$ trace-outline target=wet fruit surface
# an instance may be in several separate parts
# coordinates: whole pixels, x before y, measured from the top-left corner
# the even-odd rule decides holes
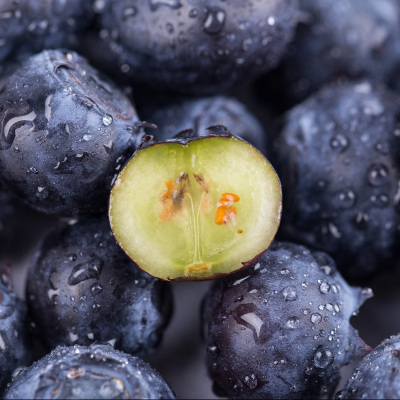
[[[43,52],[31,58],[12,75],[0,83],[0,177],[8,188],[37,210],[50,214],[69,216],[98,212],[105,209],[110,188],[124,160],[133,153],[135,146],[134,126],[138,120],[134,107],[122,92],[111,82],[100,77],[95,69],[76,53],[55,50]]]
[[[171,315],[172,303],[170,288],[167,283],[159,281],[140,270],[123,252],[115,242],[106,219],[91,219],[82,220],[72,226],[63,225],[49,234],[38,250],[29,271],[26,297],[31,318],[34,323],[35,332],[51,349],[60,344],[67,345],[88,345],[96,341],[109,342],[117,349],[137,355],[143,355],[154,349],[159,343]]]
[[[339,269],[347,276],[365,276],[378,269],[393,263],[399,253],[400,199],[400,166],[398,160],[400,148],[399,119],[400,98],[381,86],[362,81],[357,83],[329,86],[289,112],[280,135],[276,142],[277,168],[282,182],[285,202],[281,236],[326,251],[334,257]]]
[[[212,136],[188,141],[182,140],[158,143],[137,151],[117,179],[110,198],[110,223],[118,242],[129,256],[145,271],[157,277],[168,280],[187,279],[192,280],[209,279],[216,276],[228,274],[245,266],[264,251],[273,239],[280,221],[281,193],[279,180],[268,161],[255,149],[247,143],[229,135],[225,136]]]
[[[398,372],[400,367],[400,336],[398,335],[387,339],[373,350],[360,362],[347,382],[343,391],[339,392],[336,398],[339,400],[352,399],[396,399],[400,397],[400,381]]]
[[[371,295],[371,291],[349,286],[337,271],[334,261],[324,253],[311,251],[300,245],[275,241],[256,264],[239,273],[216,281],[204,299],[203,310],[203,326],[207,349],[207,365],[210,376],[214,381],[214,391],[224,397],[249,399],[270,398],[320,398],[332,394],[339,380],[339,370],[355,356],[369,350],[349,323],[349,319],[362,303]]]
[[[218,90],[230,88],[243,81],[249,76],[268,70],[276,66],[287,44],[291,39],[297,19],[297,2],[293,0],[282,0],[249,2],[245,4],[238,0],[227,2],[208,0],[200,3],[186,0],[158,1],[149,0],[137,1],[125,0],[116,2],[107,0],[98,9],[101,21],[100,44],[94,45],[89,51],[95,60],[119,80],[124,75],[132,80],[152,86],[187,92],[214,92]]]
[[[6,270],[0,270],[0,393],[4,390],[6,385],[9,381],[12,373],[17,367],[21,367],[32,361],[33,355],[32,346],[26,329],[27,323],[27,317],[26,304],[21,299],[17,298],[10,281],[11,276]]]
[[[113,398],[142,399],[148,398],[155,399],[175,399],[174,394],[166,382],[146,363],[139,358],[116,351],[111,345],[94,344],[88,347],[82,346],[59,346],[48,355],[36,362],[29,368],[24,369],[15,377],[5,393],[4,399],[49,399],[84,398],[107,399]]]

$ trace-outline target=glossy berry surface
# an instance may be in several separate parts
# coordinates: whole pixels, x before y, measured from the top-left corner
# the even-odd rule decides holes
[[[142,113],[143,119],[150,121],[157,125],[158,129],[153,132],[155,140],[160,141],[171,139],[173,133],[181,132],[191,128],[195,137],[207,136],[209,132],[207,128],[217,125],[224,125],[231,131],[235,131],[235,135],[249,142],[265,154],[266,146],[266,136],[261,125],[244,104],[231,97],[223,96],[215,96],[189,100],[185,100],[157,109],[152,112]]]
[[[339,0],[335,1],[317,0],[300,0],[301,20],[297,28],[295,38],[289,47],[281,66],[282,78],[280,85],[287,94],[295,100],[302,100],[325,84],[341,76],[352,78],[367,78],[384,82],[389,82],[397,75],[398,61],[400,54],[400,3],[396,0],[384,0],[380,1],[370,0]]]
[[[139,149],[120,173],[111,192],[109,214],[111,227],[118,242],[127,254],[146,272],[158,278],[171,281],[212,279],[232,273],[247,266],[262,255],[274,238],[280,222],[282,197],[279,179],[270,163],[260,152],[249,144],[230,134],[225,127],[211,127],[210,136],[191,139],[182,138],[164,142],[158,142]]]
[[[82,346],[59,346],[48,355],[36,362],[30,367],[25,369],[15,377],[5,393],[4,399],[115,399],[119,398],[130,399],[175,399],[174,394],[169,386],[155,370],[139,358],[117,351],[110,345],[94,344],[88,347]]]
[[[60,344],[67,345],[79,344],[88,345],[96,341],[112,343],[116,348],[129,353],[140,355],[147,353],[159,344],[172,311],[172,299],[169,285],[151,277],[139,269],[123,252],[115,242],[106,219],[92,219],[80,220],[73,226],[62,226],[48,235],[39,248],[29,270],[26,293],[30,316],[35,325],[35,332],[49,347],[53,348]]]
[[[6,271],[0,271],[0,394],[10,380],[12,372],[18,367],[24,366],[32,360],[32,347],[28,336],[26,303],[19,299],[16,295],[11,285],[10,276]]]
[[[341,272],[347,276],[361,277],[393,263],[399,253],[400,199],[400,165],[398,159],[400,148],[399,114],[400,110],[400,98],[381,86],[363,81],[356,83],[328,87],[288,113],[275,149],[278,157],[276,164],[283,185],[285,211],[280,236],[327,252],[333,256]]]
[[[217,394],[233,398],[253,399],[266,398],[319,398],[332,394],[339,380],[339,369],[351,361],[355,355],[368,351],[368,348],[348,322],[351,316],[371,293],[348,285],[337,271],[333,260],[325,253],[311,251],[303,246],[275,241],[256,264],[233,276],[216,281],[204,299],[203,308],[203,322],[207,348],[207,366]]]
[[[336,399],[340,400],[353,399],[398,399],[400,396],[400,380],[399,376],[400,362],[400,336],[398,335],[385,340],[367,355],[362,360],[355,369],[345,386],[344,390],[338,393]]]
[[[240,1],[224,2],[213,0],[207,0],[200,3],[187,0],[176,0],[116,1],[106,0],[100,10],[101,28],[99,36],[102,44],[97,46],[107,50],[100,53],[94,46],[94,56],[116,76],[124,74],[129,78],[151,86],[187,92],[212,92],[233,87],[234,85],[276,66],[292,36],[297,19],[297,2],[293,0],[260,1],[244,3]]]
[[[12,75],[0,82],[0,177],[6,186],[34,208],[45,213],[63,216],[70,216],[97,212],[106,209],[109,192],[114,179],[124,160],[133,153],[136,141],[135,124],[138,120],[135,109],[129,100],[112,82],[102,78],[84,59],[75,53],[58,50],[48,50],[29,59]]]

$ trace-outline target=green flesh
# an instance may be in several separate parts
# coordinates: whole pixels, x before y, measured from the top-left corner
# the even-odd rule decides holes
[[[117,240],[126,253],[146,272],[156,277],[167,280],[186,279],[193,280],[210,279],[214,275],[232,273],[261,253],[268,247],[278,229],[281,207],[281,189],[278,177],[266,159],[249,144],[233,137],[209,137],[191,141],[184,145],[172,142],[156,144],[136,152],[119,176],[111,192],[109,215],[112,229]],[[230,193],[238,196],[241,200],[228,204],[224,193]],[[221,222],[221,216],[225,216],[225,221]]]

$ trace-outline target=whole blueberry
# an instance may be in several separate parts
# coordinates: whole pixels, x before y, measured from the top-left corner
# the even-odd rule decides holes
[[[238,136],[250,142],[261,151],[265,151],[266,143],[266,136],[261,125],[246,107],[245,105],[231,97],[223,96],[215,96],[189,100],[185,100],[151,111],[146,114],[142,114],[145,120],[153,122],[157,125],[158,130],[152,132],[156,140],[164,140],[171,139],[175,133],[189,129],[193,129],[193,135],[197,137],[209,135],[208,127],[218,125],[224,125]]]
[[[124,162],[134,151],[137,138],[135,127],[138,121],[135,109],[126,96],[110,81],[104,79],[78,54],[60,50],[49,50],[38,54],[29,59],[13,74],[0,82],[0,177],[6,186],[36,210],[61,216],[70,216],[97,212],[107,208],[108,195],[116,175]]]
[[[337,271],[333,260],[325,253],[311,251],[300,245],[275,241],[255,265],[231,277],[219,280],[212,286],[203,303],[203,322],[207,348],[207,364],[209,373],[214,382],[214,390],[219,395],[235,398],[251,399],[270,398],[320,398],[332,394],[340,378],[339,373],[340,368],[350,362],[354,356],[370,350],[349,323],[350,317],[371,294],[370,290],[364,290],[349,286]]]
[[[56,0],[48,1],[26,0],[3,0],[0,5],[0,62],[21,59],[28,54],[31,55],[44,49],[55,48],[66,48],[73,49],[77,47],[81,37],[88,27],[94,15],[92,4],[92,0]]]
[[[109,342],[122,351],[138,355],[146,354],[158,345],[171,316],[172,300],[171,291],[168,283],[160,281],[143,272],[127,257],[116,243],[106,219],[91,219],[82,220],[71,226],[62,225],[46,237],[37,252],[29,270],[26,291],[26,295],[30,316],[35,325],[35,331],[52,349],[60,344],[67,345],[79,344],[88,345],[96,341]]]
[[[282,0],[251,2],[234,1],[228,2],[209,0],[198,2],[191,0],[125,0],[119,1],[105,0],[97,10],[100,14],[100,29],[99,38],[101,43],[89,50],[98,63],[116,76],[125,75],[128,79],[156,87],[186,92],[215,92],[229,88],[260,73],[276,66],[292,36],[297,20],[297,0]],[[106,51],[97,51],[103,47]]]
[[[336,261],[341,272],[349,277],[361,277],[387,265],[393,264],[399,254],[400,222],[400,165],[398,157],[400,150],[400,98],[381,86],[362,81],[355,83],[330,86],[321,91],[288,113],[275,148],[277,157],[275,164],[282,182],[284,197],[284,210],[280,238],[290,239],[329,253]]]
[[[94,344],[88,347],[76,345],[72,347],[60,346],[28,368],[20,372],[13,380],[4,395],[3,399],[121,399],[175,399],[174,393],[168,385],[152,367],[139,358],[114,350],[111,345]]]
[[[341,400],[350,399],[396,399],[400,398],[400,378],[399,374],[400,366],[400,336],[396,335],[384,341],[362,359],[347,382],[344,389],[338,393],[336,398]]]
[[[323,85],[341,76],[352,78],[368,78],[373,80],[389,82],[397,73],[400,54],[400,3],[396,0],[334,0],[299,0],[302,17],[295,36],[280,67],[282,75],[279,84],[282,91],[287,93],[293,99],[299,101],[304,99],[317,90]]]
[[[18,367],[24,366],[31,362],[32,358],[32,346],[29,339],[27,325],[27,314],[25,302],[18,298],[12,288],[10,278],[10,274],[6,271],[2,270],[0,273],[0,394],[10,380],[12,372]]]

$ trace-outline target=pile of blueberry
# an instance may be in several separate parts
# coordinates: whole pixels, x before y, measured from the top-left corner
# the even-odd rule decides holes
[[[280,398],[394,399],[400,397],[400,320],[384,307],[396,298],[400,282],[400,2],[396,0],[4,0],[0,2],[0,397],[7,399],[116,399],[158,399],[220,397],[243,399]],[[228,132],[250,143],[271,161],[280,179],[283,196],[280,228],[269,249],[245,263],[241,270],[213,281],[176,283],[161,280],[146,273],[119,247],[109,223],[108,209],[111,190],[121,184],[120,173],[129,160],[151,143],[159,145],[210,136],[232,138]],[[165,216],[180,212],[189,178],[183,171],[178,180],[164,182],[168,192],[160,192]],[[236,215],[237,194],[224,193],[218,205]],[[373,291],[376,295],[361,310],[360,334],[349,322]],[[214,182],[194,175],[206,199]],[[207,160],[217,172],[230,170],[220,159]],[[173,196],[175,209],[167,209],[169,190],[181,184]],[[385,325],[375,336],[363,329],[367,326]],[[179,250],[181,237],[170,235],[168,239]],[[193,373],[187,363],[191,358],[200,360]],[[128,242],[141,236],[143,232],[129,232]],[[241,239],[248,233],[234,227]],[[193,268],[209,268],[199,261]],[[221,225],[233,222],[224,215]],[[381,322],[388,314],[393,323]]]

